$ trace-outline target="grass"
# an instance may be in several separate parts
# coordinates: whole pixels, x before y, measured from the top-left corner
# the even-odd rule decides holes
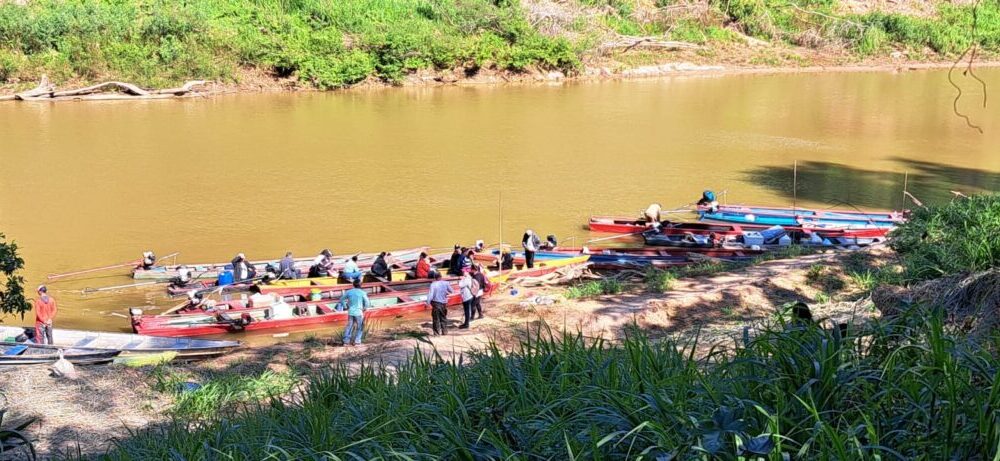
[[[860,459],[994,459],[1000,434],[1000,363],[990,345],[1000,344],[995,332],[991,342],[974,345],[946,327],[939,312],[918,310],[903,316],[842,330],[821,325],[780,323],[753,333],[747,344],[726,353],[716,350],[701,359],[692,352],[696,345],[654,340],[631,330],[620,344],[537,330],[510,352],[493,345],[462,360],[442,361],[419,354],[392,371],[379,364],[334,368],[313,376],[300,405],[281,402],[252,406],[237,418],[214,419],[196,426],[180,421],[121,440],[99,459],[109,461],[148,459],[644,459]]]
[[[574,71],[580,63],[571,43],[562,38],[544,36],[530,25],[517,1],[465,0],[347,0],[332,2],[317,0],[288,0],[269,2],[246,0],[208,0],[197,2],[175,2],[164,0],[82,1],[38,0],[21,7],[10,2],[0,3],[0,80],[36,80],[44,72],[58,81],[76,78],[91,80],[112,77],[163,87],[192,77],[234,80],[240,67],[254,67],[279,76],[292,76],[320,88],[335,88],[355,84],[369,78],[395,83],[416,70],[489,67],[518,71],[534,67]]]
[[[974,196],[966,199],[957,199],[945,205],[917,209],[907,222],[892,233],[890,245],[901,257],[906,270],[904,275],[907,280],[921,280],[961,273],[982,271],[1000,265],[1000,194]]]
[[[674,14],[659,8],[674,6],[673,0],[657,0],[655,9],[649,2],[636,0],[570,0],[565,8],[574,15],[560,32],[544,32],[537,28],[550,22],[534,20],[519,0],[282,0],[267,2],[252,0],[206,0],[195,2],[160,0],[32,0],[25,6],[0,1],[0,82],[28,86],[45,73],[57,82],[115,79],[164,88],[195,77],[235,83],[247,68],[278,77],[294,78],[304,84],[323,89],[341,88],[372,80],[396,85],[415,72],[426,70],[473,73],[483,69],[516,72],[558,70],[571,74],[581,70],[583,59],[598,52],[608,33],[636,36],[654,36],[706,45],[700,54],[712,56],[711,45],[736,42],[740,32],[760,38],[814,48],[843,47],[859,56],[880,55],[900,48],[919,58],[925,46],[945,56],[959,53],[971,43],[972,6],[940,3],[937,16],[917,17],[879,12],[838,17],[839,0],[710,0],[707,11],[697,14]],[[980,2],[977,41],[985,51],[1000,51],[1000,7],[997,2]],[[790,61],[772,53],[752,57],[751,64],[781,65]],[[626,65],[638,49],[619,56]],[[662,53],[650,61],[662,62]]]
[[[602,295],[615,294],[622,292],[624,288],[623,283],[617,279],[608,277],[597,280],[592,280],[569,287],[566,291],[565,296],[570,299],[578,299],[598,296]]]
[[[208,378],[201,383],[195,383],[196,379],[192,374],[177,370],[165,365],[155,367],[151,375],[154,379],[153,389],[174,395],[176,400],[170,411],[173,416],[187,420],[201,420],[233,415],[247,403],[257,402],[289,392],[298,382],[297,376],[290,372],[279,373],[267,370],[255,375],[222,374]]]

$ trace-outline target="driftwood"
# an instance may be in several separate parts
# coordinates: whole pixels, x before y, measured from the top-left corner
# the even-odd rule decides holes
[[[696,44],[678,41],[662,40],[656,37],[641,37],[621,36],[618,39],[603,43],[600,48],[607,50],[621,48],[626,52],[636,48],[653,48],[670,51],[697,49],[702,47]]]
[[[130,83],[113,81],[101,83],[81,88],[61,91],[56,91],[55,86],[48,81],[47,77],[43,76],[39,85],[34,89],[24,92],[6,96],[0,96],[0,101],[18,100],[23,101],[95,100],[133,100],[164,99],[203,95],[194,88],[206,85],[207,81],[201,80],[189,81],[180,87],[156,90],[146,90]]]

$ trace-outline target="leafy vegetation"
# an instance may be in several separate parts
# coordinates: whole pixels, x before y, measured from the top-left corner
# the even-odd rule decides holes
[[[995,351],[971,343],[945,328],[940,313],[920,310],[862,327],[824,328],[820,325],[780,323],[756,333],[729,355],[714,350],[704,359],[694,358],[693,345],[653,340],[631,331],[620,345],[571,335],[555,337],[541,330],[508,353],[495,346],[473,355],[471,362],[441,361],[419,354],[394,370],[376,365],[332,369],[313,378],[299,405],[282,402],[252,407],[239,418],[214,420],[196,428],[183,422],[121,440],[101,459],[109,461],[141,459],[390,459],[517,459],[528,456],[545,459],[817,459],[994,459],[999,432],[1000,376]]]
[[[612,278],[603,278],[599,280],[593,280],[569,287],[566,292],[566,297],[571,299],[592,297],[601,295],[614,294],[620,293],[624,289],[624,285],[618,279]]]
[[[882,12],[843,14],[840,0],[710,0],[681,8],[672,0],[580,0],[566,1],[567,23],[549,30],[553,17],[536,18],[517,0],[284,0],[265,2],[250,0],[206,0],[192,3],[161,0],[33,0],[24,5],[0,1],[0,82],[34,82],[45,72],[55,81],[121,79],[149,86],[170,86],[193,77],[235,82],[243,69],[255,69],[279,77],[289,77],[319,88],[338,88],[370,80],[396,84],[410,74],[426,69],[471,74],[485,68],[504,71],[557,70],[570,73],[580,70],[583,57],[593,55],[610,34],[659,37],[700,44],[733,42],[740,34],[806,47],[841,46],[864,56],[904,49],[919,57],[926,48],[945,55],[959,53],[972,43],[972,5],[941,2],[936,15],[916,16]],[[1000,51],[1000,5],[996,2],[979,2],[976,40],[985,50]],[[778,55],[753,57],[779,65]],[[714,53],[708,48],[698,52],[708,57]]]
[[[159,0],[96,1],[38,0],[21,7],[10,2],[0,3],[0,79],[34,80],[45,71],[59,81],[73,78],[94,79],[113,76],[150,85],[164,85],[191,77],[233,79],[239,66],[260,68],[279,76],[295,76],[322,89],[352,85],[368,78],[398,83],[407,73],[426,68],[448,69],[490,67],[520,71],[533,66],[573,71],[580,63],[568,40],[543,36],[528,23],[517,1],[454,0],[289,0],[270,2],[243,0],[209,0],[198,2],[178,2]]]
[[[1000,195],[992,194],[954,200],[948,204],[915,210],[909,220],[892,233],[891,247],[901,256],[906,270],[906,277],[911,280],[921,280],[959,273],[981,271],[997,266],[1000,261]]]
[[[23,318],[26,313],[31,310],[31,305],[26,298],[23,287],[25,279],[17,273],[24,267],[24,261],[18,254],[18,247],[15,241],[7,242],[4,235],[0,232],[0,280],[2,284],[0,288],[0,314],[17,314]]]
[[[256,375],[223,374],[211,377],[202,384],[196,384],[192,375],[174,369],[164,365],[154,369],[152,373],[154,381],[153,388],[158,391],[173,394],[176,399],[170,411],[172,415],[187,420],[201,420],[232,415],[246,404],[260,401],[289,392],[298,381],[295,375],[289,372],[281,373],[266,370]]]

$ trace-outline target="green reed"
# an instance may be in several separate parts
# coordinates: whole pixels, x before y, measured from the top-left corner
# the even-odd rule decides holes
[[[313,376],[299,403],[266,400],[250,407],[239,417],[213,420],[195,428],[181,420],[162,428],[140,431],[116,443],[101,460],[164,459],[709,459],[922,459],[994,459],[1000,438],[997,339],[984,346],[972,344],[946,327],[940,314],[920,309],[904,317],[846,329],[781,322],[755,333],[745,345],[696,355],[694,345],[652,340],[639,331],[629,331],[620,344],[538,329],[509,351],[494,345],[451,362],[419,354],[392,370],[376,362],[354,367],[337,366]]]

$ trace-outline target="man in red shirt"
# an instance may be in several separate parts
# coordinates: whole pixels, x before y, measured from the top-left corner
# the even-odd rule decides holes
[[[52,324],[57,311],[57,305],[55,300],[47,294],[47,288],[42,284],[38,289],[39,298],[34,300],[34,309],[36,314],[35,331],[35,342],[41,344],[53,344],[53,339]]]

